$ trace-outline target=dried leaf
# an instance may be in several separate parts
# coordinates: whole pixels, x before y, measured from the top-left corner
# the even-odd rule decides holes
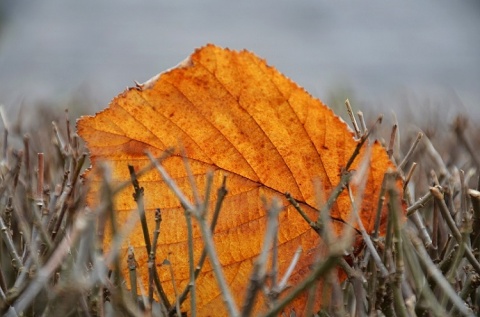
[[[91,154],[91,160],[94,167],[101,161],[107,161],[112,167],[114,183],[130,179],[127,163],[139,170],[150,163],[144,154],[146,149],[158,157],[170,146],[183,146],[200,193],[205,191],[206,171],[214,171],[214,188],[218,188],[226,174],[228,191],[214,235],[216,246],[224,272],[238,305],[242,302],[253,262],[259,253],[266,226],[266,214],[260,197],[282,196],[289,191],[312,218],[317,218],[314,186],[312,180],[318,178],[325,188],[325,198],[339,182],[341,173],[357,144],[345,123],[323,104],[262,60],[247,51],[236,52],[210,45],[195,51],[191,57],[173,69],[158,75],[144,84],[129,89],[115,98],[108,108],[94,116],[79,119],[78,132],[86,142]],[[157,171],[153,170],[139,178],[140,186],[144,187],[147,218],[150,228],[154,227],[154,208],[161,208],[163,217],[157,260],[160,264],[168,255],[178,288],[183,289],[188,282],[187,232],[183,210],[178,200],[162,181]],[[290,281],[293,285],[307,274],[322,245],[318,236],[291,206],[284,200],[285,210],[280,214],[279,245],[279,273],[283,275],[299,245],[304,252]],[[373,146],[367,184],[360,213],[367,231],[373,228],[378,197],[384,173],[395,168],[380,145],[375,142]],[[198,279],[197,290],[198,311],[200,315],[221,314],[225,309],[211,266],[207,263]],[[162,164],[191,200],[193,196],[181,155],[177,151]],[[133,246],[143,282],[147,286],[147,257],[141,226],[138,225],[126,241]],[[116,198],[115,205],[119,223],[124,223],[136,205],[132,198],[132,189],[122,191]],[[335,219],[348,221],[351,205],[347,193],[342,193],[330,214]],[[173,289],[168,268],[158,266],[158,271],[167,293],[173,299]],[[203,247],[199,230],[194,228],[194,253],[197,260]],[[92,205],[97,199],[95,189],[100,180],[90,173],[89,177],[93,186],[88,199]],[[338,235],[344,226],[341,222],[335,220],[335,230]],[[294,304],[297,312],[302,311],[304,303],[299,300]],[[123,246],[122,261],[126,264],[127,246]],[[363,150],[351,168],[356,168],[362,157]],[[216,197],[214,191],[210,200],[213,207]],[[107,247],[112,241],[108,235],[105,241]],[[266,307],[259,303],[256,310]],[[182,307],[188,310],[188,300]]]

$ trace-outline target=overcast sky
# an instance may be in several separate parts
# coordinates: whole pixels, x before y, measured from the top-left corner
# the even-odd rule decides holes
[[[428,0],[422,1],[407,0],[394,2],[366,0],[354,1],[310,0],[306,1],[282,1],[277,0],[228,2],[219,0],[145,1],[118,0],[106,1],[87,0],[77,1],[51,0],[18,2],[7,0],[4,4],[5,16],[0,39],[0,102],[7,107],[18,106],[19,102],[33,103],[39,99],[61,100],[71,94],[88,92],[97,109],[105,107],[111,98],[133,84],[134,80],[142,82],[156,74],[175,65],[186,57],[196,48],[210,42],[236,49],[247,48],[263,58],[322,100],[328,101],[333,91],[349,90],[362,105],[371,105],[384,110],[393,107],[398,110],[409,103],[424,105],[429,102],[441,105],[446,112],[466,111],[476,116],[480,111],[480,8],[474,0],[461,2]]]

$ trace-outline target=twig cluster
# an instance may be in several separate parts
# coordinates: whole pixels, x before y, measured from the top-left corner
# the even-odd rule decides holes
[[[278,272],[278,215],[283,210],[279,198],[263,202],[267,213],[267,224],[261,251],[254,263],[242,304],[234,300],[225,278],[213,241],[213,234],[218,218],[222,216],[222,203],[228,192],[226,178],[219,189],[212,188],[212,174],[207,174],[205,192],[200,193],[190,170],[188,160],[184,161],[193,195],[190,201],[161,164],[169,154],[169,150],[159,159],[146,152],[152,163],[142,171],[129,166],[131,181],[114,186],[110,183],[108,167],[97,169],[103,181],[98,191],[103,200],[92,211],[85,205],[86,187],[79,179],[87,157],[77,137],[73,132],[67,115],[60,128],[55,122],[49,139],[40,139],[24,134],[19,150],[9,142],[21,129],[12,127],[0,110],[4,128],[0,167],[0,314],[7,316],[181,316],[183,302],[189,301],[190,315],[196,316],[196,281],[207,259],[211,264],[229,316],[251,316],[259,297],[268,299],[263,316],[295,313],[285,308],[300,294],[308,294],[304,315],[335,316],[472,316],[480,314],[480,255],[480,182],[475,182],[480,163],[462,119],[458,119],[454,126],[457,149],[469,154],[470,160],[444,162],[443,156],[425,134],[417,131],[403,156],[400,148],[400,125],[395,124],[386,147],[388,157],[398,162],[397,169],[385,174],[376,208],[375,226],[371,233],[366,230],[359,215],[370,162],[369,137],[382,118],[368,129],[362,113],[358,113],[359,125],[348,101],[347,104],[358,144],[345,167],[339,182],[326,198],[321,185],[317,183],[318,215],[313,220],[287,192],[286,198],[324,242],[326,247],[303,282],[290,286],[289,279],[301,256],[298,250],[285,272]],[[188,235],[190,277],[186,289],[179,289],[174,283],[175,297],[170,299],[165,293],[156,269],[159,264],[169,266],[173,278],[175,267],[166,259],[157,259],[157,249],[162,227],[162,211],[156,210],[154,223],[148,224],[145,217],[144,194],[139,178],[146,170],[155,168],[183,206]],[[134,250],[128,252],[128,276],[122,276],[119,249],[139,218],[148,257],[148,285],[139,284]],[[132,188],[138,214],[121,226],[116,222],[113,202],[116,194],[126,188]],[[343,234],[337,237],[332,228],[330,213],[339,195],[346,192],[351,201],[351,216],[345,223]],[[193,257],[193,221],[198,223],[204,243],[204,248],[198,260]],[[107,224],[113,237],[111,249],[103,250],[103,239]],[[357,160],[362,148],[364,154],[354,174],[350,169],[352,163]],[[218,189],[214,206],[210,211],[211,192]],[[321,290],[321,311],[316,311],[319,290]],[[362,241],[362,249],[351,249],[355,241]],[[385,212],[387,216],[385,229],[380,225]],[[125,287],[124,280],[129,280],[130,290]]]

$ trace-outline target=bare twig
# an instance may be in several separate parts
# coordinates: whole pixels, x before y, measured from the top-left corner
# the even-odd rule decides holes
[[[374,124],[373,124],[371,129],[366,134],[361,137],[359,142],[358,142],[354,151],[345,166],[345,170],[349,170],[355,159],[358,155],[360,152],[360,150],[364,144],[368,139],[370,135],[377,125],[381,124],[383,117],[384,116],[379,116]]]
[[[0,231],[2,235],[3,239],[12,260],[14,262],[12,263],[15,268],[19,270],[23,270],[23,263],[19,256],[14,243],[12,239],[11,233],[10,231],[5,224],[1,215],[0,218]]]
[[[255,261],[248,285],[246,289],[247,291],[241,314],[243,316],[249,316],[253,309],[257,294],[264,284],[267,277],[267,262],[269,254],[278,230],[278,215],[282,209],[282,205],[280,200],[274,197],[272,200],[267,212],[267,226],[260,254]]]
[[[334,268],[338,260],[342,256],[339,254],[331,253],[325,260],[317,264],[310,275],[306,278],[291,291],[283,298],[275,304],[275,306],[262,316],[265,317],[270,317],[277,316],[282,310],[284,308],[301,293],[306,290],[310,288],[313,284],[318,282],[317,279],[321,276],[325,276],[330,270]]]
[[[423,136],[423,132],[419,132],[415,140],[412,144],[407,153],[404,157],[400,164],[397,166],[401,169],[403,169],[410,158],[413,154],[415,150]]]
[[[158,162],[152,155],[151,153],[147,152],[147,155],[159,172],[162,178],[167,185],[175,194],[185,208],[193,211],[195,217],[199,223],[206,250],[213,268],[214,273],[220,288],[224,301],[231,316],[238,316],[239,313],[228,286],[225,278],[221,269],[221,265],[214,246],[213,237],[205,217],[205,214],[199,210],[188,200],[184,194],[162,166]]]
[[[37,160],[38,165],[37,170],[37,185],[36,194],[35,198],[38,206],[43,206],[43,199],[44,179],[44,153],[39,153],[37,154],[38,162]]]
[[[167,172],[163,167],[158,161],[150,152],[146,152],[146,154],[152,163],[154,167],[158,170],[163,180],[166,184],[174,193],[179,200],[182,205],[185,209],[194,210],[195,210],[195,206],[191,203],[172,178],[169,176]]]
[[[404,191],[406,189],[416,168],[418,166],[416,162],[414,162],[408,172],[405,178],[405,181],[403,187]]]
[[[130,285],[132,297],[132,298],[136,304],[138,300],[137,286],[138,288],[137,279],[137,264],[134,256],[134,252],[133,247],[130,246],[128,249],[128,255],[127,260],[129,272],[130,281]]]
[[[450,214],[443,198],[443,196],[439,189],[435,187],[431,187],[430,190],[438,203],[443,217],[452,233],[453,236],[459,244],[462,243],[462,236],[459,230]],[[476,272],[480,274],[480,263],[478,262],[469,246],[465,246],[465,252],[466,256],[470,263],[472,265]]]
[[[382,181],[382,184],[380,189],[379,198],[377,205],[376,215],[375,219],[374,230],[372,235],[372,239],[374,240],[378,239],[379,233],[380,222],[384,204],[385,203],[386,183],[386,175],[384,175],[384,177]]]
[[[424,299],[424,303],[428,309],[432,312],[434,316],[447,316],[447,312],[439,303],[435,295],[429,286],[429,284],[425,275],[421,268],[419,257],[415,252],[411,239],[408,238],[414,234],[407,230],[403,230],[402,233],[404,243],[403,244],[403,251],[405,255],[405,262],[407,265],[412,276],[412,280],[416,289],[421,290],[420,297]],[[417,238],[417,242],[420,243],[420,242]]]
[[[426,152],[435,163],[440,173],[439,178],[440,183],[444,178],[448,178],[451,176],[443,160],[440,155],[430,141],[428,137],[423,137],[424,141]]]
[[[395,140],[397,133],[398,125],[396,124],[394,124],[392,128],[390,139],[387,151],[387,153],[390,159],[392,159],[393,155],[394,148],[395,144]]]
[[[27,133],[23,138],[24,152],[24,159],[25,171],[26,169],[25,175],[26,183],[28,184],[32,184],[31,178],[32,179],[31,173],[30,160],[30,137]],[[32,190],[31,186],[27,186],[27,193],[29,193],[30,194]]]
[[[140,220],[142,226],[142,230],[146,248],[147,254],[151,253],[151,244],[149,231],[148,226],[146,219],[144,201],[144,191],[143,187],[140,187],[139,184],[136,173],[132,165],[128,165],[130,175],[132,184],[134,189],[133,197],[135,202],[136,202]]]
[[[193,241],[192,224],[190,212],[191,211],[185,210],[184,214],[186,219],[187,227],[188,254],[189,272],[190,299],[191,315],[196,316],[197,305],[196,304],[196,281],[194,272],[195,270],[194,266],[193,245]],[[179,308],[180,303],[178,297],[177,292],[175,292],[177,297],[176,303]],[[173,280],[173,275],[172,278]]]
[[[68,254],[71,246],[76,243],[78,238],[81,237],[82,232],[86,229],[86,221],[85,217],[78,217],[74,225],[69,234],[64,237],[61,242],[45,265],[40,268],[36,273],[36,277],[29,285],[23,294],[13,305],[13,306],[17,312],[23,311],[32,301],[45,285],[54,272],[63,262],[64,257]],[[14,316],[10,314],[6,316]]]
[[[313,229],[318,233],[320,234],[322,228],[318,226],[317,222],[312,221],[310,218],[303,209],[300,205],[293,197],[289,192],[286,192],[285,195],[287,199],[290,203],[299,213],[310,226]]]
[[[480,168],[480,158],[478,155],[478,151],[477,151],[473,148],[465,134],[465,128],[467,125],[467,119],[463,117],[459,116],[458,116],[455,121],[454,125],[454,129],[460,142],[462,143],[467,150],[471,156],[477,168]]]
[[[352,123],[354,130],[355,136],[358,140],[361,136],[361,134],[357,123],[355,117],[353,113],[353,110],[348,99],[346,99],[345,103],[347,110],[348,115]]]
[[[160,225],[162,220],[161,213],[160,209],[156,209],[155,214],[155,228],[153,232],[153,238],[152,247],[151,251],[149,255],[149,282],[148,289],[149,303],[152,303],[153,299],[153,284],[156,268],[156,253],[159,235],[160,235]]]
[[[458,310],[459,312],[465,316],[474,316],[472,312],[465,304],[457,294],[454,290],[449,283],[431,260],[430,257],[420,241],[416,236],[409,232],[409,237],[418,254],[418,258],[420,262],[424,268],[432,278],[434,278],[436,282],[442,289],[449,298],[450,300]]]
[[[62,155],[62,156],[67,157],[69,153],[68,154],[68,149],[67,144],[70,144],[65,142],[58,129],[58,127],[56,123],[54,122],[52,122],[53,129],[58,145],[59,148]]]
[[[369,236],[366,231],[362,221],[358,213],[358,203],[356,203],[353,197],[350,187],[348,187],[350,200],[352,204],[352,211],[353,213],[363,239],[366,245],[374,259],[375,263],[380,271],[383,278],[386,278],[389,274],[388,270],[383,263]]]
[[[417,210],[424,207],[432,198],[433,197],[431,192],[430,191],[420,198],[412,205],[407,208],[407,217],[411,215]]]
[[[287,286],[288,281],[300,259],[300,256],[302,252],[302,248],[298,248],[293,256],[289,266],[288,267],[282,278],[275,289],[272,289],[272,292],[279,294],[284,290]]]
[[[226,177],[223,178],[222,186],[218,189],[217,194],[217,199],[210,227],[210,230],[213,232],[215,228],[221,209],[223,201],[227,193],[226,182]],[[207,251],[204,247],[195,269],[195,278],[197,278],[200,273],[205,261],[207,257]],[[183,303],[187,296],[190,291],[191,286],[189,284],[179,297],[179,303]],[[169,310],[169,315],[173,314],[173,310]],[[204,207],[206,209],[206,203]]]
[[[358,111],[357,114],[357,115],[359,119],[361,131],[361,135],[363,135],[367,134],[368,130],[366,125],[364,116],[362,111]]]
[[[341,177],[339,184],[332,190],[330,195],[327,201],[320,211],[318,217],[316,224],[316,227],[320,229],[319,230],[321,233],[323,229],[324,231],[324,225],[325,225],[322,220],[322,214],[327,214],[332,208],[339,196],[343,191],[346,187],[352,176],[352,173],[348,172],[345,172]]]
[[[172,283],[174,294],[176,299],[175,302],[175,309],[177,316],[181,316],[180,301],[179,303],[178,296],[178,292],[174,276],[173,268],[171,263],[168,259],[168,258],[163,261],[163,265],[169,266],[168,267],[170,275],[170,279]]]
[[[393,223],[393,234],[394,236],[393,245],[395,253],[395,278],[393,284],[393,290],[395,310],[399,316],[407,317],[408,314],[402,292],[402,284],[404,276],[404,261],[400,221],[401,209],[398,192],[395,187],[394,179],[390,176],[388,187],[389,199],[389,215]]]

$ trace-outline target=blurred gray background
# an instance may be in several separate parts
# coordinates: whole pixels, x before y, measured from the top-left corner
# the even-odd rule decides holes
[[[210,42],[235,49],[247,48],[265,59],[315,96],[334,106],[349,96],[355,106],[388,113],[392,109],[407,116],[418,114],[422,117],[438,111],[441,118],[461,112],[480,119],[480,8],[478,1],[414,0],[392,1],[343,1],[321,0],[285,1],[279,0],[251,1],[191,0],[173,1],[147,0],[77,1],[55,0],[0,0],[0,102],[9,110],[22,104],[35,105],[39,102],[68,103],[73,97],[89,104],[93,108],[80,110],[86,112],[106,107],[110,99],[137,81],[142,82],[183,60],[196,48]]]

